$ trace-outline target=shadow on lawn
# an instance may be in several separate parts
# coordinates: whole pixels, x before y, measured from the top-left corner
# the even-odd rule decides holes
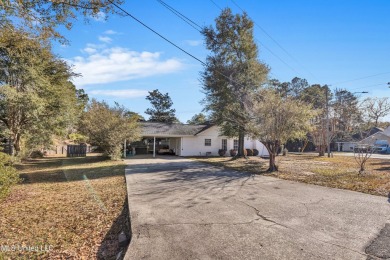
[[[17,169],[22,170],[22,171],[27,168],[32,167],[42,167],[42,166],[46,168],[56,168],[61,166],[66,163],[67,166],[69,166],[88,163],[92,163],[106,160],[108,158],[101,156],[89,156],[87,157],[48,157],[36,159],[32,159],[24,160],[22,165],[17,165]]]
[[[386,161],[383,161],[379,162],[372,163],[372,165],[379,166],[380,166],[380,168],[376,168],[375,170],[382,171],[390,171],[390,162]]]
[[[126,253],[128,245],[131,240],[132,234],[131,223],[129,211],[128,203],[127,199],[126,199],[121,212],[119,216],[115,219],[110,229],[106,234],[104,238],[101,242],[96,256],[97,259],[118,259],[116,256],[121,252],[121,257],[119,259],[123,259]],[[120,245],[118,238],[119,234],[123,231],[126,235],[128,241]]]
[[[87,157],[85,158],[69,158],[47,159],[33,160],[26,162],[27,166],[19,166],[17,170],[22,171],[27,167],[35,166],[44,168],[48,170],[38,170],[36,171],[32,170],[29,172],[20,174],[20,176],[23,180],[22,184],[43,183],[49,183],[73,181],[77,181],[86,179],[96,179],[117,176],[124,176],[124,165],[99,166],[93,167],[86,167],[82,164],[105,162],[105,158],[101,157]],[[62,165],[69,166],[80,165],[80,168],[65,169],[61,169]]]

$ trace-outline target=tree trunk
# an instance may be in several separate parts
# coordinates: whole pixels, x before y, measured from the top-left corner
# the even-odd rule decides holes
[[[276,164],[276,156],[275,151],[274,153],[270,153],[269,163],[269,167],[267,171],[270,172],[278,171],[278,168]]]
[[[245,157],[244,148],[244,143],[245,135],[244,131],[240,130],[239,133],[238,146],[238,150],[237,157]]]
[[[16,156],[20,153],[21,148],[20,143],[20,134],[15,134],[13,140],[12,139],[14,148],[13,151],[13,155]]]
[[[271,141],[265,143],[265,145],[269,153],[269,167],[267,171],[267,172],[271,172],[278,171],[278,168],[276,164],[276,154],[280,146],[280,142],[279,141],[275,141],[269,142]]]
[[[325,146],[324,145],[320,145],[319,148],[319,156],[324,156],[325,154],[325,148],[324,150]]]
[[[303,153],[307,146],[309,141],[306,139],[304,142],[304,144],[301,150],[302,154]]]

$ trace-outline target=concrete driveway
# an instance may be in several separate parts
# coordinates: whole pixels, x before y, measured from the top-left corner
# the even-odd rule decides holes
[[[132,230],[132,240],[124,259],[379,259],[390,259],[390,199],[354,192],[292,182],[264,176],[256,176],[203,164],[187,159],[176,157],[145,158],[137,156],[127,161],[126,175]]]

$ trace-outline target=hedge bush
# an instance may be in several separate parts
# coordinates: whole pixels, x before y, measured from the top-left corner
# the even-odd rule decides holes
[[[0,200],[4,199],[5,197],[9,195],[12,186],[16,185],[20,180],[19,175],[16,169],[12,166],[13,164],[12,157],[4,153],[0,152]]]
[[[258,156],[259,155],[259,151],[257,149],[253,149],[253,156]]]
[[[246,149],[247,155],[248,156],[253,156],[253,150],[251,149]]]
[[[231,149],[230,152],[230,156],[234,157],[235,156],[237,155],[238,151],[234,149]]]

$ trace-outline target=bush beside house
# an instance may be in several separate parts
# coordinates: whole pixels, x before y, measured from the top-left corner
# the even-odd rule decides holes
[[[19,176],[17,170],[12,166],[13,164],[12,157],[4,153],[0,152],[0,200],[4,199],[10,193],[11,187],[19,182]]]

